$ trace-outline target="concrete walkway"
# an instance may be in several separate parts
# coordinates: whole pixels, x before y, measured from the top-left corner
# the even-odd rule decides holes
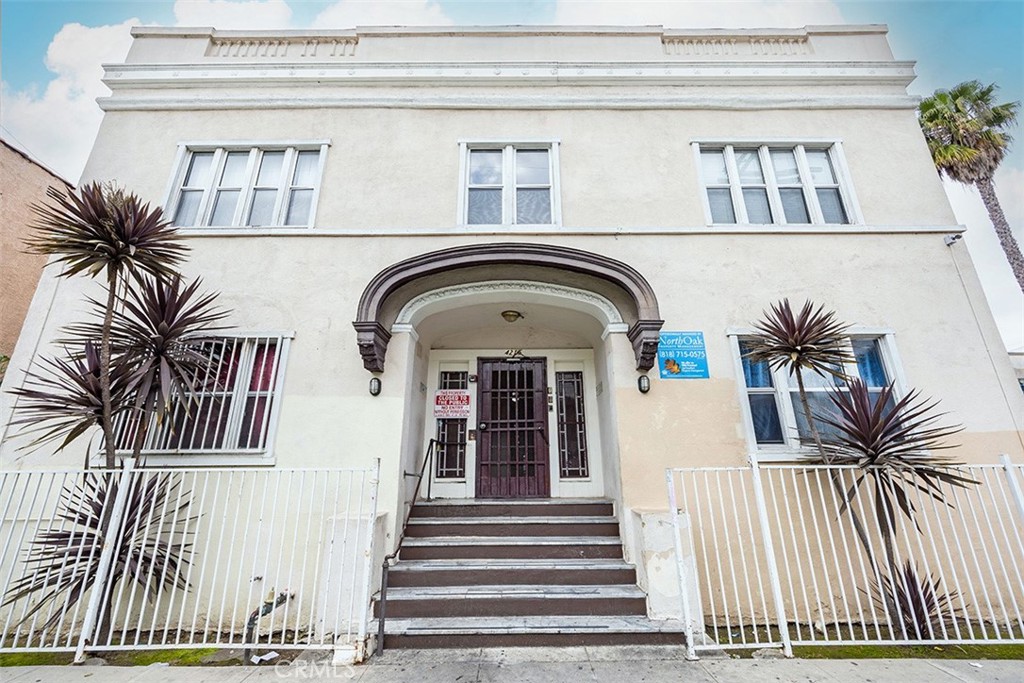
[[[290,680],[358,681],[362,683],[486,683],[502,681],[512,683],[663,683],[845,683],[849,682],[896,683],[1017,683],[1024,681],[1024,661],[968,660],[745,660],[716,658],[686,663],[679,647],[644,647],[494,648],[456,650],[392,651],[366,665],[351,667],[332,667],[326,663],[301,663],[289,665],[250,667],[169,667],[57,666],[0,668],[0,683],[253,683]]]

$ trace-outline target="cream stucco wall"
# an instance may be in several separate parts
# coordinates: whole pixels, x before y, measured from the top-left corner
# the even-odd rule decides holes
[[[617,454],[605,487],[627,509],[666,510],[665,466],[743,463],[749,448],[740,412],[741,390],[727,333],[750,325],[772,300],[813,298],[852,324],[893,330],[905,381],[936,399],[964,429],[957,458],[991,463],[1000,452],[1024,459],[1024,404],[965,248],[942,239],[959,230],[927,153],[900,76],[869,73],[894,68],[882,32],[815,34],[803,58],[743,56],[734,61],[749,70],[743,80],[700,81],[705,62],[722,62],[720,55],[686,58],[667,53],[660,33],[643,30],[612,50],[595,34],[581,47],[565,47],[553,36],[531,42],[535,60],[558,62],[563,47],[593,70],[615,61],[618,75],[593,83],[561,81],[509,84],[423,74],[421,37],[361,36],[360,62],[398,60],[372,80],[346,85],[344,72],[315,82],[316,63],[336,69],[335,57],[295,58],[296,80],[262,83],[260,59],[212,62],[205,52],[171,49],[210,37],[141,32],[126,68],[109,73],[114,91],[83,179],[117,180],[158,205],[167,201],[178,146],[193,141],[217,142],[329,140],[315,227],[301,230],[192,231],[186,272],[220,293],[238,331],[294,332],[273,453],[278,466],[361,465],[383,458],[382,509],[399,511],[403,470],[413,468],[426,407],[420,388],[429,351],[409,336],[396,335],[388,351],[381,396],[370,397],[352,326],[360,293],[376,272],[405,258],[456,245],[505,241],[553,243],[610,256],[634,267],[654,286],[666,330],[703,330],[707,340],[711,379],[654,382],[649,395],[637,393],[635,360],[624,334],[612,334],[597,354],[598,372],[609,380],[599,414],[604,452]],[[706,225],[692,141],[840,141],[864,223],[850,226],[713,228]],[[457,224],[459,140],[558,140],[563,226],[518,231],[508,227],[471,230]],[[14,358],[15,376],[52,341],[60,326],[80,318],[86,281],[58,282],[45,278],[30,314],[32,338]],[[0,413],[4,467],[79,466],[86,440],[55,456],[46,449],[20,451],[16,430],[7,428],[13,401],[5,395]],[[677,83],[631,82],[635,59],[651,74],[657,60],[693,71]],[[489,38],[443,35],[429,40],[457,42],[443,70],[457,66],[461,51]],[[196,74],[179,76],[163,66],[193,60]],[[242,107],[231,103],[240,94],[268,101]],[[228,84],[204,83],[203,68]],[[402,82],[405,67],[419,83]],[[500,50],[489,59],[514,59]],[[370,92],[382,102],[362,101]]]

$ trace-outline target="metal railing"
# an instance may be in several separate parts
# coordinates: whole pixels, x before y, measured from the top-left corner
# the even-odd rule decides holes
[[[942,485],[940,497],[927,487],[902,486],[905,496],[891,497],[895,489],[856,466],[796,465],[760,465],[754,457],[749,467],[676,468],[666,472],[674,531],[681,611],[686,625],[689,656],[708,649],[777,647],[790,656],[794,645],[865,644],[1024,643],[1024,468],[1003,456],[999,465],[961,465],[948,470],[972,482],[961,486]],[[892,515],[886,512],[886,493],[890,494]]]
[[[419,472],[404,472],[405,477],[416,477],[416,483],[413,494],[409,502],[409,508],[403,521],[399,537],[394,551],[390,554],[385,556],[382,562],[381,582],[378,605],[378,632],[376,646],[376,655],[383,655],[384,644],[388,578],[391,562],[397,559],[405,539],[409,520],[416,502],[419,498],[419,493],[425,474],[432,463],[435,451],[435,446],[444,446],[448,445],[435,439],[431,439],[426,450]],[[432,476],[427,476],[427,491],[426,500],[430,499],[430,488]]]
[[[367,634],[379,467],[360,469],[267,469],[263,468],[137,469],[130,460],[122,470],[0,472],[0,585],[5,599],[0,610],[0,651],[70,651],[79,659],[91,651],[202,647],[283,649],[353,647],[363,655]],[[35,583],[45,588],[21,596],[19,589]],[[53,590],[53,600],[40,599]]]

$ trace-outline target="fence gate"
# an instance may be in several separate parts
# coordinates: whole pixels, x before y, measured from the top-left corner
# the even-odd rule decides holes
[[[0,612],[0,652],[67,651],[81,659],[86,652],[171,648],[355,648],[359,658],[366,642],[379,468],[355,469],[270,469],[264,468],[138,469],[130,462],[121,470],[3,472],[0,478],[0,585],[4,597]]]
[[[1024,643],[1024,468],[1002,455],[1000,464],[959,466],[946,469],[964,480],[962,486],[943,485],[940,491],[913,485],[911,476],[847,466],[803,465],[760,465],[754,457],[749,467],[676,468],[666,473],[674,529],[681,609],[688,631],[689,656],[710,649],[778,647],[791,656],[793,645],[888,644]]]

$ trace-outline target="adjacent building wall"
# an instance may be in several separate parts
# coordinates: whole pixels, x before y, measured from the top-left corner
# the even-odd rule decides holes
[[[44,200],[47,187],[62,189],[70,186],[67,182],[6,141],[0,139],[0,213],[3,217],[0,227],[0,356],[11,357],[17,341],[38,281],[47,257],[26,253],[22,241],[27,234],[28,226],[33,219],[31,204]],[[0,361],[0,376],[3,365]]]

